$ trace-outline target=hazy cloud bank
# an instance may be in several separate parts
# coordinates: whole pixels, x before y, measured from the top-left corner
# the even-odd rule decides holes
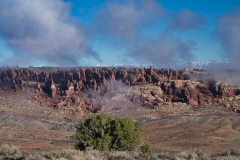
[[[106,7],[101,10],[96,18],[95,23],[96,28],[97,32],[104,35],[105,36],[116,36],[122,38],[124,38],[124,40],[130,39],[136,37],[139,33],[139,29],[143,26],[147,26],[153,24],[156,20],[156,19],[161,17],[163,15],[164,11],[156,0],[151,0],[145,1],[141,0],[139,4],[133,1],[129,1],[122,3],[115,2],[111,2],[109,1],[106,5]]]
[[[232,62],[237,62],[237,64],[240,60],[240,6],[238,6],[230,12],[227,13],[221,16],[217,19],[217,26],[215,32],[219,39],[221,43],[225,54],[223,55],[226,57],[225,59]]]
[[[194,29],[198,29],[199,25],[203,24],[205,21],[201,16],[189,10],[185,9],[182,10],[178,13],[172,14],[162,7],[156,0],[152,0],[148,1],[141,0],[136,3],[136,1],[129,1],[121,3],[116,2],[111,2],[107,3],[106,7],[102,9],[99,13],[95,22],[96,30],[97,34],[103,35],[105,37],[115,37],[108,40],[112,41],[116,40],[118,44],[121,43],[120,47],[126,47],[127,49],[125,55],[124,53],[125,58],[130,56],[132,58],[143,63],[154,64],[169,64],[179,62],[190,62],[194,56],[193,57],[192,51],[197,49],[197,44],[192,40],[184,40],[174,35],[171,29],[175,30],[184,31]],[[150,31],[152,25],[159,22],[163,24],[166,23],[166,27],[163,33],[156,32],[156,38],[148,37],[141,35],[142,27],[147,27]]]
[[[225,62],[221,63],[212,64],[208,66],[208,69],[211,70],[215,78],[222,81],[226,81],[230,84],[235,84],[239,85],[240,83],[240,77],[239,73],[240,65],[239,67],[240,55],[240,6],[239,6],[235,8],[231,8],[231,11],[224,14],[218,17],[216,24],[215,34],[221,44],[223,51],[222,57]]]
[[[205,22],[204,18],[200,15],[197,14],[190,10],[186,9],[182,9],[177,13],[171,14],[168,20],[169,26],[171,28],[180,31],[185,31],[193,29],[198,29],[200,25],[204,24]]]
[[[141,44],[135,45],[131,51],[130,50],[129,55],[140,61],[144,60],[153,64],[161,64],[168,65],[172,63],[180,63],[181,61],[185,62],[189,62],[194,57],[191,53],[192,50],[196,49],[197,45],[194,41],[191,40],[183,41],[179,38],[174,36],[169,30],[165,30],[164,32],[155,39],[149,38],[145,39],[143,43]]]

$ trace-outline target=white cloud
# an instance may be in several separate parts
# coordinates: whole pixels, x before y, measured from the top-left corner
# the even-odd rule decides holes
[[[100,60],[98,55],[90,46],[85,43],[84,27],[80,23],[75,21],[70,15],[70,4],[64,2],[60,0],[26,0],[22,1],[14,0],[1,0],[0,4],[1,8],[0,13],[0,33],[8,45],[15,48],[18,53],[12,59],[23,61],[31,57],[35,59],[41,59],[60,65],[76,65],[82,56],[92,56],[99,60]]]

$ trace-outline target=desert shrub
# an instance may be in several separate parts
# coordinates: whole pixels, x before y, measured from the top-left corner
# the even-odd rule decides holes
[[[178,155],[176,159],[179,160],[207,160],[209,159],[207,155],[202,152],[203,151],[196,149],[192,149],[194,150],[184,151],[186,152],[181,152],[179,156]]]
[[[230,154],[233,156],[240,157],[240,149],[231,149]]]
[[[141,130],[139,122],[135,122],[130,118],[124,118],[118,117],[112,118],[106,114],[100,113],[102,114],[95,114],[91,118],[84,120],[78,121],[80,122],[74,126],[77,128],[76,137],[79,142],[76,147],[82,150],[86,148],[86,146],[90,146],[97,150],[104,151],[120,151],[129,150],[127,151],[135,150],[142,145],[145,141],[145,137]]]
[[[149,145],[147,144],[145,144],[140,147],[142,153],[151,153],[152,151]]]
[[[231,149],[231,150],[218,153],[211,156],[213,160],[224,159],[240,159],[240,149]]]
[[[21,152],[16,146],[12,145],[2,145],[0,148],[0,159],[2,158],[6,160],[11,160],[9,159],[16,160],[58,160],[134,160],[189,160],[238,160],[240,155],[239,156],[240,150],[238,149],[234,149],[227,151],[215,154],[209,157],[199,150],[196,149],[188,151],[182,152],[178,155],[174,156],[171,156],[165,153],[152,153],[146,154],[136,151],[113,151],[109,152],[107,151],[101,152],[97,150],[89,150],[81,151],[73,149],[68,149],[54,150],[46,152],[39,152],[35,153]],[[24,154],[26,156],[21,156]]]
[[[21,159],[23,156],[22,152],[21,152],[17,146],[10,144],[12,145],[9,145],[5,144],[1,146],[0,149],[0,154],[1,156],[12,157],[19,159]]]
[[[44,152],[36,154],[29,155],[28,158],[30,160],[65,160],[103,160],[107,159],[106,156],[98,151],[94,150],[90,151],[82,151],[70,149],[64,149],[62,150],[56,150],[48,152]]]

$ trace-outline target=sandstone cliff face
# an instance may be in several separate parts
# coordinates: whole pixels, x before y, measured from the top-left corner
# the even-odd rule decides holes
[[[77,68],[63,69],[50,71],[45,69],[47,71],[40,71],[35,68],[3,67],[0,70],[0,83],[12,83],[14,91],[29,89],[29,84],[25,84],[25,81],[31,81],[36,82],[34,89],[36,93],[41,94],[45,93],[57,101],[53,105],[58,107],[65,106],[78,106],[87,112],[105,111],[108,105],[117,107],[113,104],[119,101],[107,102],[107,101],[116,95],[115,91],[120,87],[118,83],[122,83],[127,86],[131,86],[147,84],[154,84],[158,88],[147,93],[126,94],[129,101],[126,105],[131,105],[131,104],[147,106],[148,107],[152,107],[161,103],[178,102],[184,102],[194,106],[205,103],[206,102],[217,101],[226,97],[229,97],[240,94],[239,90],[217,81],[205,79],[203,75],[199,82],[189,80],[189,75],[196,75],[206,73],[199,70],[188,70],[190,69],[181,70],[163,69],[159,70],[151,68],[129,68],[131,69],[123,68]],[[120,100],[121,104],[125,103],[124,100]],[[89,93],[95,93],[91,95],[91,97]]]

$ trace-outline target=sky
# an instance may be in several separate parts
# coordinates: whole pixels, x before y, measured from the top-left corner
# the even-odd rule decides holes
[[[199,61],[228,62],[238,62],[240,59],[240,0],[150,0],[90,0],[92,1],[80,0],[0,0],[0,65],[41,66],[80,66],[111,65],[119,63],[130,64],[161,64],[165,65],[178,64],[182,64]]]

